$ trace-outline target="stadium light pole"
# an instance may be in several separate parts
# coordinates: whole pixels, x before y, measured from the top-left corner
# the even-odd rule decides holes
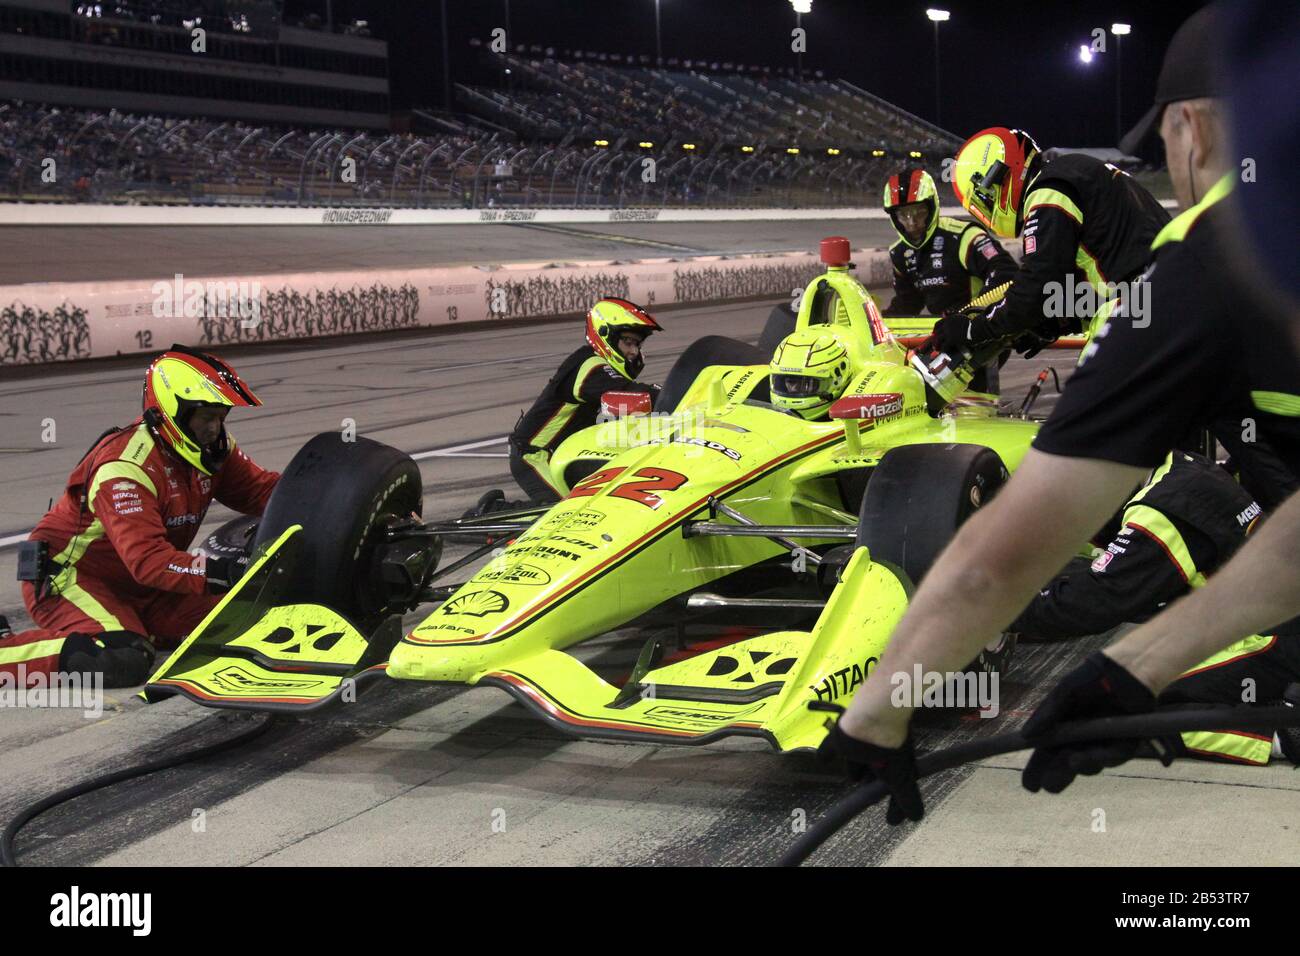
[[[950,20],[950,12],[942,9],[930,8],[926,10],[926,17],[932,21],[934,30],[935,87],[936,106],[935,121],[935,126],[941,126],[941,102],[940,67],[939,24]]]
[[[807,13],[811,13],[812,5],[812,0],[790,0],[792,6],[796,14],[796,28],[801,30],[801,19],[803,14]],[[802,43],[801,48],[797,55],[797,68],[796,73],[798,81],[802,83]]]
[[[1131,25],[1122,23],[1113,23],[1111,30],[1116,39],[1117,66],[1116,77],[1116,143],[1123,137],[1122,110],[1122,38],[1131,33]]]
[[[450,113],[452,106],[451,75],[449,57],[449,32],[447,6],[447,0],[441,0],[442,51],[443,65],[444,95],[444,107]]]
[[[660,0],[655,0],[655,26],[656,48],[656,65],[661,67],[663,64],[663,60],[661,36],[661,25]]]

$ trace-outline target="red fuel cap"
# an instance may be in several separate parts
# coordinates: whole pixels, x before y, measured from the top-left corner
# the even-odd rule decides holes
[[[851,261],[851,253],[850,242],[846,237],[838,236],[833,236],[822,239],[820,245],[820,255],[821,261],[829,266],[837,266],[841,267],[849,265]]]

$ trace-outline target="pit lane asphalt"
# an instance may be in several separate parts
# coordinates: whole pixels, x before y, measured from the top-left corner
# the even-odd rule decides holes
[[[756,864],[771,861],[792,841],[801,818],[811,821],[845,790],[806,757],[773,755],[755,741],[736,739],[700,749],[577,741],[549,729],[499,691],[386,682],[334,713],[288,720],[243,750],[120,785],[56,809],[24,830],[18,849],[29,864],[345,865],[368,864]],[[1294,864],[1299,857],[1293,811],[1300,778],[1282,766],[1258,769],[1181,761],[1168,769],[1143,761],[1074,785],[1061,797],[1029,796],[1018,787],[1019,755],[953,771],[927,782],[928,818],[922,825],[888,829],[879,810],[870,811],[815,859],[839,864]],[[436,452],[420,458],[428,515],[456,515],[489,487],[511,488],[501,437],[581,335],[575,323],[252,351],[235,363],[267,405],[236,413],[230,425],[244,447],[267,467],[282,467],[309,436],[355,418],[360,433],[411,452]],[[176,697],[148,707],[126,691],[108,691],[104,716],[92,720],[73,710],[0,709],[0,822],[37,797],[73,782],[236,733],[249,717],[210,711]],[[108,424],[128,422],[138,409],[140,367],[116,361],[0,381],[0,537],[31,527],[86,447]],[[1002,690],[1002,713],[998,718],[927,722],[922,747],[1007,731],[1031,712],[1046,685],[1105,638],[1061,647],[1024,647]],[[652,339],[646,378],[661,381],[676,354],[699,335],[714,333],[755,341],[770,305],[753,303],[666,312],[666,331]],[[649,633],[628,630],[601,637],[578,650],[583,659],[625,671]],[[0,550],[0,608],[19,629],[29,625],[14,580],[14,549]],[[1018,403],[1042,361],[1013,360],[1003,372],[1003,396]],[[57,442],[40,441],[46,418],[54,420]],[[1062,352],[1050,361],[1067,372],[1074,356]],[[204,531],[229,516],[215,507]]]

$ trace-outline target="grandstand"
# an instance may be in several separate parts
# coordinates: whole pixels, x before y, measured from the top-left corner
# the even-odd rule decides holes
[[[130,96],[100,90],[104,106],[82,104],[80,95],[52,101],[22,98],[0,104],[0,201],[362,206],[427,208],[564,207],[657,208],[690,205],[721,207],[819,207],[875,205],[885,176],[901,163],[921,163],[938,174],[940,162],[959,145],[956,137],[843,80],[797,79],[755,67],[668,61],[660,69],[611,57],[542,55],[520,50],[480,55],[500,75],[500,86],[455,84],[459,113],[418,109],[396,126],[433,130],[423,135],[376,130],[367,124],[275,122],[201,98],[179,113],[132,110]],[[263,27],[281,39],[291,28],[263,19]],[[242,23],[225,0],[226,25]]]

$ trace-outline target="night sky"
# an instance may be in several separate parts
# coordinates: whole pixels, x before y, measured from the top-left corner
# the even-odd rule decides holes
[[[804,72],[822,69],[828,77],[847,79],[931,121],[935,113],[933,26],[923,13],[928,5],[950,10],[953,18],[940,26],[944,127],[963,137],[987,125],[1023,126],[1045,146],[1110,146],[1115,144],[1116,79],[1111,22],[1129,22],[1134,30],[1123,42],[1123,120],[1126,129],[1150,105],[1162,54],[1176,27],[1203,3],[1190,0],[1163,3],[1099,2],[869,2],[865,0],[814,0],[812,13],[802,19],[809,36]],[[789,45],[795,16],[788,0],[661,0],[664,56],[793,67]],[[510,0],[511,43],[653,55],[655,49],[653,0]],[[336,19],[366,17],[376,34],[390,41],[393,108],[442,104],[440,0],[332,0]],[[505,0],[448,0],[454,80],[485,83],[467,42],[474,35],[487,42],[492,27],[505,26]],[[1108,52],[1084,67],[1076,53],[1095,27],[1107,28]],[[324,6],[324,0],[288,0],[286,15]]]

